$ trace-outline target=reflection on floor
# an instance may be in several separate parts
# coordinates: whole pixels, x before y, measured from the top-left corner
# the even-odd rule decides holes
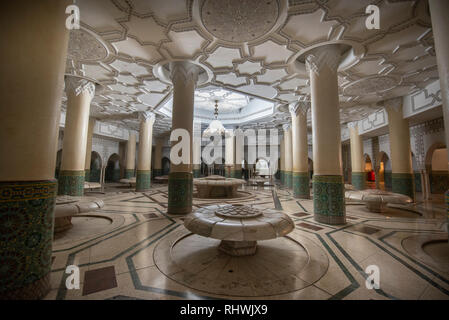
[[[347,205],[347,224],[342,226],[330,226],[313,221],[313,201],[293,199],[291,190],[280,187],[259,189],[251,187],[245,188],[255,196],[238,202],[243,204],[283,210],[295,221],[296,228],[287,238],[259,242],[259,250],[254,257],[229,258],[214,250],[215,241],[193,235],[190,242],[183,242],[184,248],[174,246],[178,238],[186,234],[182,217],[173,217],[166,214],[168,191],[167,185],[154,185],[148,193],[137,193],[128,188],[118,188],[111,184],[104,194],[94,193],[105,201],[104,210],[73,218],[74,227],[54,240],[52,270],[52,290],[45,299],[211,299],[215,298],[240,299],[449,299],[449,248],[447,234],[446,210],[442,197],[433,197],[433,201],[419,202],[411,211],[393,207],[383,214],[369,213],[363,205]],[[66,290],[66,268],[69,264],[80,267],[80,289]],[[367,289],[365,282],[368,275],[364,272],[369,265],[378,265],[380,273],[380,289]],[[194,209],[217,202],[209,200],[194,200]],[[187,271],[202,274],[195,277],[178,277],[177,272]]]

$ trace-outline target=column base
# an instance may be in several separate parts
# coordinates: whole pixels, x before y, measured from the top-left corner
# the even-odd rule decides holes
[[[124,176],[125,179],[129,179],[135,176],[135,169],[125,169]]]
[[[402,194],[408,196],[414,200],[415,200],[415,185],[414,174],[412,173],[392,173],[392,192]]]
[[[50,290],[50,280],[55,199],[58,186],[56,179],[46,181],[14,182],[0,182],[0,295],[0,300],[7,299],[21,300],[28,299],[42,299]]]
[[[172,214],[187,214],[192,212],[192,205],[193,183],[193,174],[189,172],[173,172],[169,174],[168,185],[168,206],[167,213]]]
[[[345,224],[346,222],[345,202],[344,191],[344,185],[343,176],[339,175],[313,175],[313,190],[314,212],[314,220],[318,222],[332,225],[337,224]]]
[[[290,171],[285,171],[284,176],[285,174],[284,180],[285,178],[285,187],[290,188],[292,188],[292,172]]]
[[[365,172],[352,172],[351,177],[351,183],[354,187],[357,190],[361,190],[365,189],[365,186],[366,176]]]
[[[234,174],[233,178],[242,179],[242,170],[234,170]]]
[[[307,172],[294,172],[292,173],[292,177],[293,193],[295,198],[306,199],[310,199],[310,188],[309,186],[310,182],[309,177],[309,173]]]
[[[84,170],[73,170],[75,171],[67,170],[63,170],[59,172],[58,187],[58,194],[60,195],[83,196],[84,192],[85,172]]]
[[[149,190],[151,185],[151,170],[137,170],[136,179],[136,192],[144,192]]]
[[[90,180],[90,169],[85,169],[85,173],[84,178],[85,176],[84,181],[85,181],[89,182]]]
[[[192,170],[193,176],[193,178],[200,178],[201,174],[201,170],[199,169],[194,169]]]

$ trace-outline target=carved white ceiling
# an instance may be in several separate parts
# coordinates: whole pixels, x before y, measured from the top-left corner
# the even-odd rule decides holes
[[[66,72],[93,78],[104,86],[104,90],[96,95],[92,104],[91,115],[138,130],[137,111],[154,110],[172,96],[172,86],[158,79],[152,72],[156,64],[176,59],[184,59],[194,61],[213,73],[212,81],[201,86],[222,88],[236,93],[271,101],[278,106],[301,100],[308,100],[310,92],[307,74],[296,67],[298,54],[321,43],[344,42],[358,47],[360,52],[353,60],[350,66],[339,71],[341,123],[358,120],[377,109],[376,102],[386,99],[413,93],[438,78],[427,0],[327,0],[219,0],[76,0],[80,9],[81,29],[71,31]],[[285,109],[276,107],[272,116],[257,120],[252,124],[267,128],[275,127],[289,121],[290,115]],[[380,9],[380,30],[368,30],[365,26],[365,7],[375,3]],[[171,119],[159,114],[153,129],[156,135],[164,134],[170,129]],[[229,102],[229,110],[239,107]],[[197,98],[198,108],[204,104]]]

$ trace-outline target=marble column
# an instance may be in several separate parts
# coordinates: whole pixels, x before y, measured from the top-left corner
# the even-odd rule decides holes
[[[127,142],[126,157],[125,178],[127,179],[131,178],[135,176],[135,171],[136,143],[136,135],[133,131],[129,131],[129,137]]]
[[[284,125],[284,129],[285,159],[285,170],[284,174],[285,178],[285,186],[289,188],[292,188],[292,167],[293,163],[292,148],[292,131],[289,125]]]
[[[173,85],[172,130],[179,129],[183,129],[187,131],[189,135],[190,153],[189,157],[190,163],[171,164],[169,177],[168,196],[168,207],[167,212],[171,214],[189,214],[192,210],[193,179],[192,168],[192,155],[193,123],[194,99],[194,95],[199,73],[199,67],[191,63],[183,61],[179,61],[170,63],[170,72]],[[186,150],[181,151],[186,153]]]
[[[2,101],[0,105],[0,264],[0,300],[26,300],[43,298],[51,289],[50,283],[55,200],[57,189],[57,182],[54,178],[60,115],[69,33],[65,26],[65,9],[70,1],[31,0],[27,1],[11,1],[2,3],[1,18],[2,24],[0,40],[1,44],[0,57],[0,94]]]
[[[281,185],[284,185],[285,181],[285,149],[284,136],[283,136],[280,143],[280,179]]]
[[[411,154],[409,120],[403,118],[402,97],[384,101],[384,105],[388,115],[391,158],[392,172],[392,192],[403,194],[415,199],[415,182]]]
[[[432,24],[432,29],[434,40],[436,57],[439,75],[441,92],[444,123],[445,131],[445,142],[448,154],[448,160],[449,158],[449,41],[448,37],[449,33],[449,20],[447,16],[449,11],[449,1],[445,0],[429,0],[429,6]],[[448,226],[447,230],[449,233],[449,190],[444,194],[446,195],[447,213]]]
[[[193,166],[192,171],[194,179],[195,178],[199,178],[201,174],[201,123],[194,123],[193,134]]]
[[[153,126],[155,119],[154,113],[150,112],[141,112],[140,115],[139,145],[138,158],[136,177],[136,191],[141,192],[148,191],[151,185],[151,161],[152,139],[152,134]]]
[[[58,181],[58,194],[65,195],[82,196],[84,192],[85,171],[86,151],[89,121],[90,105],[95,93],[95,84],[88,80],[75,76],[66,75],[65,80],[65,89],[67,97],[67,105],[66,120],[64,133],[61,168]]]
[[[307,124],[307,113],[311,104],[307,102],[300,102],[289,106],[292,120],[292,185],[294,197],[304,199],[310,199],[309,175],[308,166],[308,147]]]
[[[341,138],[339,110],[339,101],[337,75],[337,70],[340,59],[340,51],[336,45],[328,45],[313,49],[306,58],[306,65],[309,72],[310,82],[312,118],[313,149],[314,171],[313,181],[314,219],[319,222],[330,224],[344,224],[346,220],[344,193],[344,181],[342,173]]]
[[[153,171],[154,177],[161,176],[162,176],[163,171],[162,170],[162,151],[164,143],[164,140],[161,138],[157,138],[159,139],[156,139],[155,153],[154,158],[154,166]]]
[[[225,137],[225,176],[229,178],[233,178],[235,175],[235,139],[234,135],[233,130],[226,130]]]
[[[240,129],[239,129],[234,130],[235,143],[234,141],[235,147],[235,157],[234,174],[234,178],[242,179],[242,164],[244,160],[244,140],[245,142],[243,131]]]
[[[93,134],[96,121],[96,119],[94,118],[89,118],[88,131],[87,138],[85,164],[85,181],[90,181],[90,167],[91,163],[92,145]]]
[[[365,189],[366,173],[365,175],[364,165],[363,144],[362,137],[358,133],[358,128],[357,124],[349,123],[348,126],[350,134],[351,163],[352,172],[351,177],[351,182],[355,189],[360,190]]]

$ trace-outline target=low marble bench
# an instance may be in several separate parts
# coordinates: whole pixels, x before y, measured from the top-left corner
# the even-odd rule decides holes
[[[353,191],[346,191],[345,194],[346,199],[364,202],[369,211],[381,213],[382,212],[386,212],[388,203],[395,204],[406,205],[411,203],[414,201],[409,197],[401,194],[375,189],[365,189],[367,190]]]
[[[104,202],[98,198],[90,197],[81,197],[69,196],[63,195],[65,196],[57,196],[56,200],[55,211],[55,220],[54,233],[58,233],[70,229],[72,225],[71,221],[72,217],[78,214],[86,212],[90,212],[98,210],[104,207]]]

